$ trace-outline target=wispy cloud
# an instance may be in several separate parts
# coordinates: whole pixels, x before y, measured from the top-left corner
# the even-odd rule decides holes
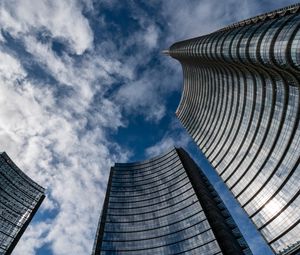
[[[14,254],[34,254],[38,248],[44,245],[51,247],[53,254],[85,254],[91,250],[95,230],[110,166],[116,161],[126,161],[128,153],[108,138],[107,131],[124,125],[120,106],[103,95],[116,76],[127,77],[131,75],[129,70],[123,69],[119,61],[102,57],[98,51],[94,51],[92,31],[87,20],[82,13],[82,5],[73,1],[68,2],[58,1],[35,1],[37,2],[18,1],[12,2],[8,1],[1,4],[0,17],[2,31],[20,43],[29,56],[31,62],[43,69],[46,74],[54,78],[52,82],[34,78],[34,73],[28,73],[22,59],[18,59],[18,52],[8,46],[4,43],[0,49],[0,120],[0,138],[2,146],[1,150],[5,150],[27,174],[47,189],[47,198],[43,204],[41,210],[44,220],[30,225],[15,250]],[[59,56],[53,49],[53,41],[62,41],[66,52]],[[74,53],[78,55],[83,54],[79,60],[70,56]],[[45,40],[41,40],[41,33],[44,33]],[[53,216],[47,219],[47,214]]]
[[[165,134],[160,141],[159,141],[155,144],[147,148],[145,152],[146,153],[146,157],[153,157],[164,153],[173,147],[181,147],[186,148],[191,141],[191,139],[189,135],[185,132],[178,120],[174,119],[170,124],[168,130],[166,130]]]
[[[0,102],[1,106],[0,113],[1,122],[0,131],[0,139],[3,147],[21,167],[32,177],[48,189],[47,196],[42,208],[45,212],[58,211],[56,217],[47,224],[41,223],[31,226],[31,230],[27,231],[17,248],[15,254],[25,254],[24,250],[30,251],[46,243],[51,243],[55,254],[85,254],[91,247],[91,240],[95,228],[95,224],[103,196],[103,188],[107,180],[108,168],[116,161],[125,161],[128,155],[113,142],[109,141],[106,135],[105,127],[117,127],[122,125],[121,115],[117,107],[110,101],[103,99],[99,104],[100,110],[105,109],[104,113],[90,116],[86,112],[81,112],[77,110],[71,111],[69,107],[61,105],[58,107],[54,92],[48,87],[41,87],[26,78],[26,73],[17,59],[5,53],[1,53],[1,59],[6,59],[6,65],[2,64],[0,68]],[[77,96],[68,98],[72,105],[76,106]],[[43,235],[32,235],[35,231],[40,232],[41,226],[44,230]],[[89,116],[93,120],[87,131],[86,126],[89,121]],[[33,237],[38,238],[36,242],[30,241]]]
[[[28,34],[39,32],[49,34],[49,36],[68,43],[69,48],[77,54],[81,54],[86,50],[93,46],[93,33],[86,18],[82,15],[82,5],[76,1],[62,1],[56,0],[52,1],[42,0],[21,0],[23,1],[16,0],[14,1],[2,1],[0,12],[0,20],[1,28],[9,32],[14,38],[19,38]]]
[[[189,1],[176,1],[172,1],[163,3],[163,14],[169,23],[170,33],[170,43],[173,43],[177,41],[210,33],[233,21],[246,16],[251,8],[249,8],[250,2],[246,0],[240,1],[238,5],[237,5],[235,0],[220,1],[216,0]],[[255,1],[253,1],[255,5]]]

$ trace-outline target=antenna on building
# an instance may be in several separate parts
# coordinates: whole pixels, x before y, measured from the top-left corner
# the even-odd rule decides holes
[[[164,50],[163,50],[160,52],[164,55],[170,56],[170,53],[168,49]]]

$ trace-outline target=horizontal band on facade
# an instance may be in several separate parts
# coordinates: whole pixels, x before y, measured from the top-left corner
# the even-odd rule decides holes
[[[201,210],[181,220],[173,222],[174,223],[164,225],[159,227],[152,228],[139,230],[129,231],[111,231],[105,230],[104,233],[117,233],[115,234],[122,233],[134,233],[145,232],[155,230],[159,230],[157,229],[168,227],[166,226],[171,226],[178,223],[182,222],[193,217],[198,214],[200,214],[204,211],[202,210]],[[203,219],[201,222],[205,221],[207,219]],[[111,224],[113,222],[107,222]],[[125,222],[128,223],[133,223],[131,222]],[[123,221],[122,223],[124,223]]]
[[[165,184],[170,182],[181,176],[185,176],[186,175],[184,171],[182,171],[182,172],[175,176],[171,179],[163,183],[157,185],[151,186],[151,188],[142,189],[136,190],[126,190],[121,188],[120,190],[114,189],[116,190],[111,189],[111,192],[118,193],[118,192],[122,193],[127,192],[131,193],[134,192],[142,192],[146,191],[148,192],[143,194],[146,195],[150,193],[151,193],[153,192],[149,192],[148,193],[149,189],[153,189],[161,186],[165,186]]]
[[[180,196],[189,191],[193,189],[192,185],[191,187],[186,190],[185,190],[182,192],[165,200],[164,200],[154,203],[143,206],[135,207],[126,207],[128,208],[120,207],[117,208],[109,206],[109,209],[112,210],[129,210],[142,208],[149,207],[163,203],[164,203]]]
[[[134,187],[148,185],[157,182],[157,180],[152,181],[140,184],[141,181],[136,181],[132,179],[132,181],[130,182],[125,181],[123,182],[118,182],[114,180],[114,177],[112,180],[112,184],[117,184],[117,185],[112,185],[112,187],[118,187],[129,188]],[[172,172],[172,171],[174,167],[179,168],[178,170],[179,172],[182,168],[182,164],[180,162],[176,165],[170,165],[161,170],[163,170],[167,169],[167,171],[165,171],[160,174],[150,178],[148,178],[142,181],[152,180],[161,176],[165,177],[162,178],[168,177],[170,174],[169,173]],[[131,185],[127,185],[125,184],[131,183]],[[169,174],[169,175],[165,176],[165,174]],[[118,185],[118,184],[122,184],[122,186],[120,185]],[[125,185],[123,185],[124,183]]]
[[[174,164],[178,163],[180,161],[171,162],[175,159],[173,158],[168,162],[166,162],[166,164],[161,165],[152,169],[150,170],[148,170],[146,171],[151,173],[140,175],[139,176],[140,172],[130,175],[130,177],[124,177],[124,175],[121,176],[123,177],[119,177],[119,176],[115,174],[117,172],[114,172],[113,178],[113,182],[118,182],[123,183],[122,180],[124,180],[124,183],[129,182],[135,181],[138,182],[146,180],[159,176],[154,174],[160,173],[161,170],[163,170],[167,169]],[[138,180],[140,179],[142,179],[143,180]],[[154,175],[153,177],[151,176]],[[154,169],[154,171],[152,170]],[[164,173],[163,171],[162,173]],[[137,180],[135,180],[136,178]]]
[[[171,193],[175,192],[185,186],[191,183],[188,182],[188,178],[186,177],[187,178],[183,178],[187,180],[187,182],[182,184],[183,185],[181,185],[177,187],[174,185],[170,186],[172,187],[176,187],[176,189],[172,190],[170,190],[170,192],[162,194],[158,196],[145,199],[136,201],[129,200],[123,201],[109,201],[109,204],[128,204],[126,203],[133,204],[143,202],[151,200],[154,200],[160,198],[164,196],[167,196],[165,195]],[[168,187],[168,191],[169,189],[171,187]],[[181,182],[179,183],[181,184]],[[155,193],[157,193],[156,191]]]
[[[18,203],[19,203],[23,206],[27,208],[27,207],[31,208],[33,206],[32,203],[24,203],[21,199],[20,201],[21,197],[22,196],[18,197],[20,196],[14,196],[10,194],[10,193],[5,190],[0,186],[0,190],[6,194],[8,195],[6,196],[8,196],[14,200]],[[20,194],[22,194],[21,192]]]
[[[5,161],[16,174],[22,179],[30,186],[34,187],[36,189],[41,192],[43,192],[46,190],[36,182],[30,178],[30,177],[23,173],[23,172],[11,159],[7,154],[6,152],[2,152],[0,156],[1,157],[5,160]]]
[[[119,179],[123,180],[123,178],[126,179],[131,179],[131,178],[136,176],[136,174],[138,178],[142,178],[146,176],[153,174],[151,173],[155,173],[158,171],[152,171],[154,170],[162,168],[161,167],[165,168],[166,165],[170,165],[172,162],[172,161],[177,159],[176,154],[170,156],[164,161],[159,163],[152,167],[142,168],[131,170],[125,170],[119,169],[115,167],[113,168],[114,170],[114,174],[113,178]],[[149,174],[145,174],[143,173],[148,173],[146,172],[150,172]],[[125,177],[125,176],[129,176],[130,177]]]
[[[164,209],[167,209],[175,206],[187,200],[188,199],[193,197],[194,196],[196,200],[195,194],[194,193],[192,194],[188,197],[169,206],[163,207],[160,208],[155,210],[139,213],[122,214],[113,214],[109,213],[106,215],[111,216],[120,216],[124,217],[129,216],[135,216],[140,215],[149,214],[160,211]],[[191,205],[193,203],[192,201]],[[198,202],[197,200],[196,202]],[[109,207],[108,209],[110,209]]]
[[[169,216],[176,213],[186,209],[187,208],[188,208],[193,205],[197,203],[199,201],[194,201],[196,202],[193,202],[187,206],[179,209],[177,210],[175,210],[170,213],[164,215],[160,215],[156,217],[146,219],[130,221],[110,221],[110,219],[107,220],[108,223],[131,223],[138,222],[151,221],[164,217]],[[107,214],[108,217],[111,215]],[[120,215],[115,215],[118,216]]]
[[[142,197],[140,196],[144,197],[150,195],[155,194],[163,190],[168,190],[170,187],[168,186],[164,187],[163,188],[150,193],[144,194],[146,193],[144,193],[137,195],[122,196],[118,196],[112,195],[109,197],[118,198],[129,198]],[[177,184],[181,182],[181,181],[185,179],[188,180],[187,176],[182,175],[184,176],[180,178],[182,179],[175,181],[177,182],[172,183],[171,187],[177,187],[176,186]],[[143,200],[139,200],[137,201],[141,201]],[[124,193],[123,191],[122,193]]]
[[[112,251],[125,252],[130,252],[146,250],[156,249],[162,247],[170,246],[187,240],[191,239],[204,233],[210,231],[210,229],[203,231],[203,232],[182,240],[175,242],[164,245],[157,246],[144,248],[145,249],[134,249],[128,250],[120,249],[116,250],[102,249],[102,251],[109,251],[114,252]],[[208,244],[216,240],[215,239],[208,241],[194,248],[198,248],[200,247]],[[184,252],[186,252],[185,250]]]
[[[32,199],[36,201],[38,201],[38,198],[35,193],[35,196],[32,195],[27,193],[26,187],[22,187],[22,188],[12,181],[7,175],[0,172],[0,182],[4,182],[9,183],[10,187],[22,193],[22,196],[24,196],[28,198],[28,199]],[[9,186],[7,185],[2,185],[7,187]]]
[[[142,241],[151,240],[168,236],[173,235],[178,233],[196,226],[204,222],[204,221],[208,221],[205,219],[203,219],[194,224],[182,229],[178,230],[174,232],[170,232],[167,234],[157,236],[153,237],[149,237],[142,239],[136,239],[118,240],[107,240],[103,239],[103,242],[111,242],[115,243],[122,242],[120,243],[127,242],[135,242]],[[211,228],[208,228],[201,232],[200,234],[205,232],[209,230],[211,230]],[[116,234],[119,232],[110,232]],[[185,220],[183,220],[179,222],[183,222]],[[167,226],[174,225],[172,224],[171,224]],[[156,228],[154,229],[158,229],[160,228]],[[139,231],[137,232],[141,232],[143,231]],[[129,232],[132,233],[134,232]],[[127,231],[126,233],[128,233]]]

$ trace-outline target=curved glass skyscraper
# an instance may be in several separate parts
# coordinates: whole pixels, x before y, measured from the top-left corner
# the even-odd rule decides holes
[[[43,188],[36,183],[21,171],[12,161],[5,152],[0,154],[0,255],[8,255],[10,254],[20,238],[45,197]]]
[[[252,254],[224,205],[208,181],[193,161],[183,149],[174,149],[165,154],[145,161],[133,163],[116,164],[111,169],[105,200],[94,246],[93,254],[144,255],[160,254],[164,255],[187,254],[226,254],[230,255],[241,254]]]
[[[278,253],[290,250],[296,250],[300,243],[300,193],[299,189],[300,177],[300,129],[299,125],[300,95],[300,8],[298,4],[269,13],[257,16],[224,28],[208,35],[176,43],[165,52],[178,60],[182,65],[184,76],[184,87],[181,101],[176,113],[179,119],[251,218],[273,249]]]

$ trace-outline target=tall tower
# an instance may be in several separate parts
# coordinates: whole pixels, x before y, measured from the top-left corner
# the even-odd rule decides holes
[[[179,119],[202,151],[224,181],[275,252],[291,254],[300,248],[300,192],[299,188],[300,174],[300,129],[299,125],[300,103],[300,4],[291,6],[242,21],[207,35],[175,43],[165,53],[180,61],[183,69],[184,85],[182,97],[176,113]]]
[[[105,199],[94,244],[93,255],[111,255],[115,254],[122,255],[150,255],[155,254],[159,255],[192,254],[226,254],[230,255],[245,254],[252,254],[236,225],[220,198],[195,163],[183,149],[174,149],[165,154],[142,162],[118,164],[111,168]]]
[[[0,154],[0,255],[9,255],[12,251],[21,237],[43,200],[45,196],[44,193],[44,189],[22,172],[12,161],[5,152]]]

